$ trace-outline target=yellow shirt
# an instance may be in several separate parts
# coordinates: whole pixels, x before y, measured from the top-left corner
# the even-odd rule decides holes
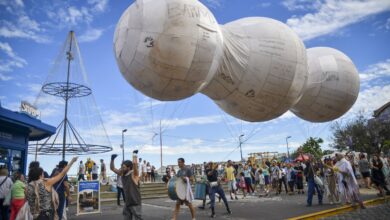
[[[233,166],[229,166],[231,167],[228,167],[224,170],[226,170],[227,180],[232,181],[230,180],[235,180],[234,170],[235,172],[235,170]]]

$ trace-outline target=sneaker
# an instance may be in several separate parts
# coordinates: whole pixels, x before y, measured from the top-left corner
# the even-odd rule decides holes
[[[231,195],[231,200],[234,200],[232,196]]]
[[[238,198],[239,197],[235,196],[235,199],[238,200]]]
[[[203,206],[198,206],[198,209],[200,209],[204,210],[206,208]]]
[[[215,212],[214,214],[213,212],[210,217],[213,218],[217,217],[216,216]]]
[[[228,214],[231,215],[232,213],[230,209],[227,209]]]
[[[311,204],[307,204],[306,207],[311,207],[312,205]]]

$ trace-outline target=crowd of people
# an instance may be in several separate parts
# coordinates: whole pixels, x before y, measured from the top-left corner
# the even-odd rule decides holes
[[[67,174],[70,168],[76,161],[77,156],[68,163],[67,161],[61,161],[53,170],[50,176],[45,172],[38,161],[31,162],[28,169],[28,178],[25,178],[24,174],[19,172],[14,172],[12,178],[8,176],[8,171],[7,167],[2,167],[0,170],[0,196],[1,220],[18,220],[39,219],[37,220],[67,219],[66,208],[71,199],[70,190]]]
[[[210,162],[199,165],[194,165],[188,166],[197,183],[205,184],[206,193],[210,198],[211,217],[215,217],[215,194],[219,194],[219,200],[223,200],[229,214],[231,213],[226,196],[221,186],[226,183],[231,200],[239,200],[237,193],[242,195],[241,199],[245,199],[249,195],[251,196],[262,197],[277,195],[284,193],[288,195],[299,194],[306,195],[306,206],[312,206],[313,200],[313,196],[317,194],[319,206],[323,204],[326,198],[329,204],[347,204],[358,205],[362,208],[365,208],[360,195],[360,190],[363,186],[369,189],[374,185],[378,192],[378,196],[390,195],[388,185],[390,181],[389,157],[382,157],[377,154],[371,156],[369,161],[367,154],[361,153],[357,156],[352,152],[344,154],[338,153],[321,159],[317,159],[310,154],[307,159],[303,156],[297,160],[288,162],[283,162],[273,159],[254,162],[252,161],[247,161],[243,163],[230,161],[217,163]],[[173,166],[166,168],[166,172],[162,179],[167,183],[173,178],[178,176]],[[203,204],[197,208],[205,209],[207,199],[203,198]]]
[[[107,180],[106,165],[103,159],[100,159],[100,179],[99,176],[99,166],[90,158],[88,158],[84,165],[83,162],[84,161],[80,161],[78,169],[78,181],[83,180],[83,181],[88,180],[96,180],[101,179],[99,180],[103,182],[101,183],[107,184],[110,182]]]
[[[263,197],[285,193],[289,195],[300,194],[308,196],[306,206],[312,206],[314,194],[318,196],[318,204],[322,205],[326,197],[330,204],[359,204],[361,208],[365,208],[359,191],[363,187],[370,189],[373,185],[378,191],[378,196],[390,195],[390,191],[388,187],[390,177],[389,158],[378,155],[367,155],[361,152],[357,157],[353,154],[337,153],[331,156],[320,159],[311,156],[304,160],[285,163],[274,159],[258,161],[234,162],[230,160],[225,163],[204,163],[200,167],[195,165],[186,166],[184,158],[179,158],[177,172],[173,166],[167,168],[163,179],[167,184],[172,179],[180,179],[187,184],[205,184],[205,193],[210,199],[211,218],[216,217],[215,210],[216,198],[223,201],[228,214],[232,213],[227,196],[232,200],[244,199],[248,196]],[[42,169],[38,161],[30,162],[27,179],[22,173],[16,172],[10,178],[6,167],[0,168],[0,216],[2,220],[27,219],[51,220],[56,219],[67,219],[66,208],[71,200],[70,188],[67,173],[71,166],[77,161],[77,156],[69,162],[61,161],[50,175]],[[140,186],[141,182],[155,182],[155,168],[145,161],[139,166],[137,156],[138,151],[133,151],[133,161],[127,160],[123,161],[119,169],[115,168],[114,163],[116,155],[111,155],[110,168],[118,177],[118,205],[120,205],[120,196],[122,196],[125,204],[123,214],[126,219],[142,219],[142,214]],[[89,159],[85,164],[80,160],[78,172],[78,180],[84,180],[84,175],[90,172],[91,180],[98,179],[97,172],[93,171],[99,169],[93,161]],[[189,207],[193,219],[195,219],[195,210],[192,204],[194,197],[191,190],[185,200],[177,199],[175,209],[173,213],[173,219],[177,218],[181,205],[185,205]],[[102,180],[106,179],[106,168],[103,160],[100,160],[100,174]],[[198,208],[205,209],[207,199],[203,196],[203,204]],[[227,184],[228,194],[224,192],[223,184]]]

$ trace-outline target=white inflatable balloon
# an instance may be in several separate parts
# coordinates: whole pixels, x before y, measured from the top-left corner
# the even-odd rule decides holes
[[[190,96],[202,89],[215,73],[217,68],[222,46],[222,38],[218,24],[213,15],[203,4],[196,0],[137,0],[125,11],[117,25],[114,38],[114,50],[117,63],[122,74],[130,84],[145,95],[161,100],[179,100]]]
[[[224,55],[217,73],[212,80],[205,88],[202,92],[211,98],[226,112],[238,118],[248,121],[266,121],[280,116],[297,103],[302,94],[307,78],[307,64],[305,47],[301,39],[286,25],[273,19],[261,17],[251,17],[237,20],[227,24],[222,27],[224,39]]]
[[[130,84],[147,96],[161,100],[177,100],[186,98],[198,92],[204,93],[226,112],[242,120],[259,122],[277,118],[289,109],[300,118],[314,122],[330,121],[339,117],[351,108],[357,98],[360,83],[357,71],[351,60],[344,54],[334,49],[321,47],[306,50],[302,40],[286,25],[270,18],[254,17],[239,19],[220,27],[211,12],[197,0],[136,0],[123,14],[117,25],[114,38],[114,52],[121,73]]]
[[[358,96],[360,85],[359,73],[350,58],[343,53],[335,49],[326,47],[315,47],[307,50],[309,78],[305,89],[304,94],[300,100],[291,110],[294,114],[303,119],[313,122],[324,122],[334,120],[341,116],[349,110],[355,102]]]

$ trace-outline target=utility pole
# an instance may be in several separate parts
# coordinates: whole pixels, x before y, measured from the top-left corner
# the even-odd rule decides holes
[[[245,134],[241,134],[239,137],[239,143],[241,158],[241,163],[243,161],[242,150],[242,143],[241,139],[244,135]]]
[[[288,140],[290,137],[291,139],[291,136],[287,136],[286,138],[287,152],[287,159],[290,159],[289,151]]]
[[[121,144],[122,152],[122,163],[124,160],[124,133],[127,132],[127,129],[123,129],[125,130],[122,130],[122,146]]]
[[[162,175],[163,171],[162,168],[163,164],[162,151],[162,132],[161,119],[160,122],[160,133],[159,131],[160,139],[160,167],[161,171],[160,171]]]

